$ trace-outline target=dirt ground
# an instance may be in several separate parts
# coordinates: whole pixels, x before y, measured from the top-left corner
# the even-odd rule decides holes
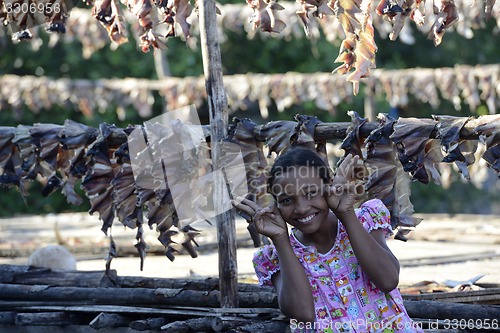
[[[389,247],[401,262],[400,286],[407,286],[423,281],[443,282],[447,280],[466,281],[478,276],[484,276],[477,282],[500,284],[500,216],[482,215],[416,215],[425,219],[411,234],[407,242],[392,239],[388,241]],[[101,222],[96,218],[85,213],[77,214],[73,213],[32,217],[22,217],[0,220],[0,249],[4,255],[0,259],[0,264],[26,264],[29,252],[39,247],[56,242],[54,227],[57,223],[60,238],[65,241],[70,251],[87,246],[95,249],[90,253],[76,253],[78,270],[104,270],[108,239],[100,230]],[[112,266],[120,276],[171,277],[176,278],[218,276],[218,254],[216,249],[202,251],[196,259],[186,255],[177,255],[173,263],[163,256],[149,254],[146,258],[143,271],[140,270],[140,261],[138,257],[129,256],[113,259]],[[251,260],[255,249],[247,245],[238,247],[237,256],[240,281],[249,282],[256,282]],[[118,246],[118,252],[120,256],[120,249],[132,247],[135,242],[135,231],[115,226],[111,232]],[[200,245],[206,248],[214,248],[216,240],[216,229],[204,223],[196,227],[203,230],[203,236],[199,238]],[[245,221],[238,219],[236,223],[237,227],[237,237],[241,243],[249,244]],[[146,230],[146,242],[156,248],[162,248],[156,238],[158,234],[153,230]],[[11,257],[17,253],[18,257]]]

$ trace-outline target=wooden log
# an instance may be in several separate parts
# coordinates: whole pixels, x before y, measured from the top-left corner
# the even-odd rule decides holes
[[[123,277],[119,277],[121,287],[126,287],[133,288],[137,287],[150,288],[174,288],[172,289],[180,288],[192,290],[206,291],[215,290],[219,290],[219,279],[212,278],[200,279],[187,279],[165,278],[149,278],[129,276],[125,276]],[[238,292],[260,292],[265,291],[270,292],[274,291],[272,287],[262,286],[246,283],[238,283]]]
[[[15,325],[20,326],[54,326],[73,325],[81,323],[82,318],[76,315],[63,312],[36,312],[34,313],[17,313],[15,320]]]
[[[0,312],[0,325],[13,325],[15,322],[17,314],[17,312],[9,311],[2,311],[4,312]]]
[[[257,332],[262,333],[267,333],[286,332],[289,323],[282,321],[266,321],[264,322],[255,322],[242,326],[230,329],[225,332],[228,333],[253,333]]]
[[[410,259],[400,260],[401,267],[411,267],[427,265],[435,265],[455,263],[461,263],[466,261],[486,259],[494,258],[500,256],[500,253],[493,251],[483,251],[485,252],[462,254],[443,256],[439,256],[416,258]]]
[[[103,279],[106,271],[53,271],[49,269],[18,265],[0,265],[0,283],[35,285],[40,284],[63,287],[64,286],[96,288],[97,287],[103,286]],[[117,276],[116,271],[111,269],[110,277],[114,286],[128,288],[152,288],[185,289],[203,291],[219,290],[219,279],[215,278],[195,279],[161,278],[154,278],[135,276]],[[273,288],[254,284],[244,283],[238,283],[238,292],[261,292],[263,291],[272,292]]]
[[[89,326],[95,329],[109,328],[120,327],[127,327],[131,321],[130,318],[121,314],[109,313],[102,312],[94,318],[89,324]]]
[[[205,82],[210,119],[211,157],[214,171],[213,176],[213,196],[214,208],[216,216],[219,262],[220,296],[221,307],[238,307],[238,277],[236,248],[236,232],[234,214],[226,194],[230,188],[223,166],[222,157],[222,142],[227,136],[228,118],[227,101],[224,89],[221,55],[219,46],[215,0],[202,0],[197,2],[199,9],[200,35],[203,63]]]
[[[151,318],[137,320],[130,322],[129,327],[136,330],[140,331],[153,330],[157,330],[159,329],[166,324],[167,324],[167,319],[164,317],[153,317]]]
[[[453,303],[430,301],[423,300],[417,301],[404,300],[404,305],[410,317],[415,318],[450,320],[456,319],[461,320],[475,320],[496,319],[500,318],[500,306],[484,305],[469,304]]]
[[[71,286],[78,287],[93,288],[101,286],[102,279],[105,275],[105,271],[88,271],[84,272],[80,271],[54,271],[46,269],[36,269],[25,272],[13,274],[8,280],[5,275],[0,275],[0,283],[9,283],[29,285],[44,284],[54,286]]]
[[[488,303],[493,304],[500,304],[500,288],[489,288],[491,289],[486,289],[470,291],[450,292],[439,292],[427,293],[415,295],[410,294],[408,295],[402,295],[406,300],[417,301],[425,300],[430,301],[451,302],[456,303],[479,303],[484,304]]]
[[[222,316],[220,317],[215,317],[195,318],[182,321],[178,321],[167,324],[161,327],[161,329],[167,332],[178,333],[197,332],[204,331],[225,332],[231,329],[251,324],[255,324],[264,321],[260,318],[255,318],[251,319],[231,316]]]
[[[2,264],[4,265],[0,265],[0,281],[3,283],[14,283],[15,279],[15,276],[19,274],[25,274],[31,270],[39,272],[43,271],[47,272],[51,270],[50,269],[44,268],[36,268],[25,265],[8,265]]]
[[[61,311],[93,314],[102,312],[111,313],[121,313],[125,314],[132,313],[139,315],[154,315],[166,317],[186,317],[184,318],[207,316],[211,317],[236,316],[251,318],[257,317],[265,319],[279,317],[282,313],[276,308],[217,308],[177,306],[171,306],[167,308],[158,308],[160,306],[148,307],[109,305],[97,305],[93,304],[87,305],[60,305],[49,302],[23,302],[9,301],[11,302],[0,301],[0,308],[4,307],[10,309],[20,312],[45,311]]]
[[[198,332],[211,331],[220,332],[222,328],[222,321],[217,317],[201,317],[199,318],[195,318],[189,319],[182,321],[177,321],[164,325],[160,329],[168,333],[181,333]]]
[[[224,316],[222,317],[218,317],[219,322],[217,328],[216,326],[217,329],[213,328],[215,332],[225,332],[231,329],[247,325],[250,323],[248,318],[237,317],[231,316]],[[263,321],[266,318],[255,318],[257,317],[253,318],[251,322]]]
[[[138,288],[92,288],[70,287],[53,287],[41,285],[34,285],[0,284],[3,300],[9,300],[58,301],[65,301],[69,300],[78,301],[85,301],[89,304],[111,304],[115,305],[126,304],[148,305],[152,304],[169,306],[170,305],[184,305],[210,307],[220,307],[220,301],[219,303],[220,292],[215,290],[206,292],[189,290],[157,288],[158,289]],[[242,307],[277,307],[277,298],[275,293],[265,292],[243,292],[237,294]]]

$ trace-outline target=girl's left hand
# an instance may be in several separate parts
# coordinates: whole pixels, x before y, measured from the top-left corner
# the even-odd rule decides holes
[[[340,214],[354,210],[355,197],[362,192],[361,185],[356,185],[354,182],[357,178],[355,173],[357,164],[360,156],[348,154],[339,166],[336,174],[331,183],[326,185],[324,191],[329,208],[336,214]]]

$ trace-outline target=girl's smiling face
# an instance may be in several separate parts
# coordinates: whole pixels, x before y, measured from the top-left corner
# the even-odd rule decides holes
[[[309,234],[318,231],[324,222],[327,221],[330,211],[326,200],[323,194],[323,180],[318,176],[317,172],[306,172],[298,176],[296,172],[288,171],[277,175],[273,183],[272,192],[276,198],[277,206],[282,216],[285,221],[305,234]],[[315,168],[308,168],[307,169],[312,170]]]

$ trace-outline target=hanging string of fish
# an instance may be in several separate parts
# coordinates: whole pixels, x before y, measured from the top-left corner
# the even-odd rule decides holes
[[[341,38],[342,42],[335,62],[342,63],[332,71],[348,74],[346,80],[353,83],[353,94],[359,92],[359,79],[370,76],[370,69],[375,68],[375,56],[377,49],[374,40],[374,26],[382,36],[387,33],[386,22],[391,26],[388,33],[391,40],[397,39],[408,20],[412,21],[418,26],[427,29],[429,37],[437,47],[441,42],[446,31],[455,26],[457,30],[470,37],[472,29],[481,27],[481,23],[492,18],[497,20],[500,27],[500,5],[494,0],[475,1],[471,4],[465,0],[381,0],[376,4],[369,0],[299,0],[295,3],[266,0],[247,0],[246,3],[251,12],[245,11],[233,5],[219,6],[218,12],[222,18],[221,22],[234,22],[228,29],[235,29],[235,25],[242,26],[243,14],[248,16],[247,20],[252,29],[277,35],[290,34],[292,30],[287,26],[299,22],[303,25],[305,36],[312,37],[317,36],[318,23],[327,35],[334,31],[342,31],[327,39]],[[110,40],[117,45],[128,42],[127,21],[133,21],[137,35],[138,46],[146,53],[153,48],[162,49],[166,48],[168,38],[179,36],[189,41],[192,34],[192,27],[197,25],[197,5],[195,0],[120,0],[88,0],[87,5],[92,6],[91,14],[106,30]],[[13,38],[17,40],[25,40],[33,38],[30,28],[44,23],[48,32],[61,33],[78,31],[82,34],[92,34],[94,38],[81,38],[84,44],[102,44],[101,40],[95,40],[96,34],[95,29],[88,29],[80,10],[75,9],[76,21],[70,19],[72,8],[61,0],[32,0],[33,6],[57,6],[57,12],[45,11],[43,20],[20,10],[15,10],[14,5],[22,6],[22,2],[0,0],[0,17],[5,25],[11,24],[18,30]],[[293,10],[296,14],[296,18],[289,18]],[[67,23],[72,29],[66,29]],[[480,12],[481,18],[476,17]],[[281,18],[280,12],[284,12]]]

